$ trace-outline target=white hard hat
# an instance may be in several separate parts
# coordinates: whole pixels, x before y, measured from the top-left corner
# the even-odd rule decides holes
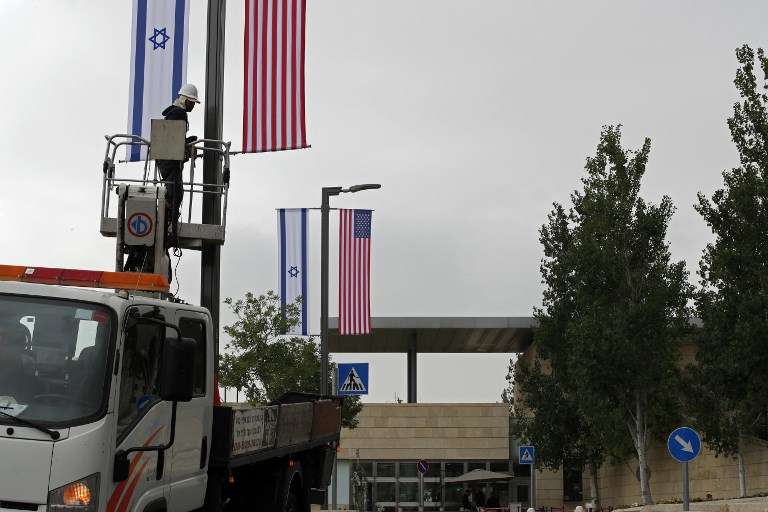
[[[196,86],[192,84],[186,84],[181,87],[178,94],[187,98],[195,102],[196,103],[200,103],[200,100],[198,98],[198,91]]]
[[[526,512],[536,512],[535,509],[531,507],[532,508],[528,508]]]
[[[574,512],[583,512],[584,510],[582,506],[581,505],[577,505],[579,506],[576,506]]]

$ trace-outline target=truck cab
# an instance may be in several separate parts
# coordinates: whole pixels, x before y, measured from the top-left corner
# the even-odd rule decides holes
[[[214,387],[214,360],[210,314],[203,308],[124,291],[107,291],[21,282],[0,282],[0,476],[0,511],[128,511],[193,510],[204,506],[211,441]],[[180,340],[187,341],[186,349],[168,352]],[[191,393],[178,390],[180,381]]]

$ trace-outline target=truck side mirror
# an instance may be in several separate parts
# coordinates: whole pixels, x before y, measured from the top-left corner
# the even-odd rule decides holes
[[[162,350],[159,385],[161,399],[165,401],[180,402],[187,402],[192,399],[194,383],[194,368],[195,340],[191,338],[180,338],[167,337],[164,342]]]

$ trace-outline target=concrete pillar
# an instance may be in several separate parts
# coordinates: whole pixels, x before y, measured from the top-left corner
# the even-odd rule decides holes
[[[417,334],[414,332],[412,336],[407,354],[407,398],[408,403],[417,403]]]

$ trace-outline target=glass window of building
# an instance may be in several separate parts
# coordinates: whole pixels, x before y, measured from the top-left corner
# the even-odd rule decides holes
[[[490,465],[490,471],[497,472],[502,472],[507,473],[510,471],[509,467],[509,463],[508,461],[504,461],[502,462],[491,462]]]
[[[438,481],[433,482],[423,482],[423,490],[422,494],[424,507],[439,507],[441,503],[442,487],[441,483]]]
[[[516,490],[517,492],[517,501],[523,503],[529,503],[529,495],[528,490],[529,490],[527,485],[518,485]]]
[[[399,463],[399,477],[402,478],[418,477],[417,467],[415,462],[410,462],[408,463]]]
[[[582,475],[581,471],[573,469],[568,469],[563,472],[563,485],[564,495],[563,497],[564,501],[582,501]]]
[[[442,473],[441,468],[441,463],[438,461],[431,461],[433,462],[428,462],[429,466],[427,471],[424,475],[425,478],[440,478]]]
[[[464,486],[460,484],[450,484],[446,483],[445,488],[444,509],[447,511],[457,511],[462,505],[462,501],[464,493]]]
[[[377,478],[395,478],[395,463],[389,462],[378,462],[376,465],[376,474]]]
[[[473,461],[468,463],[468,467],[467,471],[471,471],[477,469],[486,469],[487,463],[485,462],[477,462]]]
[[[486,506],[491,507],[507,506],[510,502],[509,489],[507,482],[497,482],[499,483],[494,483],[489,486],[489,490],[486,501]]]
[[[352,464],[352,472],[358,473],[361,477],[368,478],[373,478],[373,462],[356,462]]]
[[[464,462],[445,462],[445,478],[453,477],[457,477],[465,473],[464,466]]]
[[[376,481],[376,503],[395,503],[396,501],[395,482],[382,482]]]
[[[513,473],[515,477],[530,477],[531,465],[523,465],[515,463],[513,467]]]
[[[419,503],[419,482],[409,482],[399,481],[399,503]]]

